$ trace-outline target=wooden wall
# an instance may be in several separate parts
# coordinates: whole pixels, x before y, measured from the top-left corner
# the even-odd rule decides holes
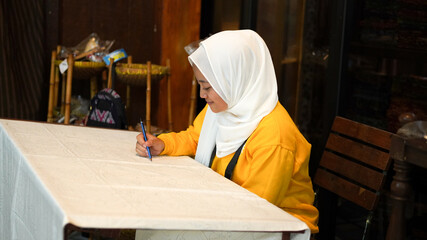
[[[201,5],[200,0],[146,0],[140,1],[124,0],[120,1],[110,0],[47,0],[45,12],[46,18],[46,55],[50,57],[50,53],[58,45],[70,47],[75,46],[92,32],[97,33],[102,40],[116,40],[111,50],[124,48],[128,55],[132,55],[133,63],[144,63],[149,60],[154,64],[166,64],[166,60],[170,58],[171,66],[173,130],[178,131],[188,127],[188,120],[190,99],[192,71],[188,63],[186,54],[183,48],[187,44],[199,38],[200,18],[200,11]],[[152,124],[164,129],[168,128],[166,92],[166,81],[153,84],[152,105]],[[135,125],[140,117],[145,117],[145,87],[131,87],[131,96],[132,100],[128,117],[131,125]],[[116,89],[123,99],[126,95],[126,87],[116,82]],[[81,89],[73,90],[76,94],[80,90],[84,93],[88,83],[73,83]]]
[[[164,0],[162,10],[162,20],[161,55],[161,62],[164,63],[168,57],[171,61],[172,95],[172,108],[173,130],[177,131],[186,129],[188,125],[191,89],[193,73],[187,58],[188,56],[183,47],[199,38],[200,24],[201,0]],[[158,112],[157,116],[160,126],[166,126],[167,120],[162,112]],[[163,96],[160,101],[160,109],[166,109],[166,100]],[[163,87],[161,89],[167,89]]]

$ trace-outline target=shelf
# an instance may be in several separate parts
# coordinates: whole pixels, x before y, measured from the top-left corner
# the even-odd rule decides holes
[[[118,63],[115,69],[118,81],[121,81],[127,84],[134,85],[145,85],[147,80],[148,68],[146,64],[128,64]],[[167,66],[163,66],[151,64],[151,80],[159,80],[168,74],[170,70]]]
[[[106,69],[106,66],[104,62],[99,62],[79,61],[74,61],[73,72],[73,78],[80,79],[89,79],[94,76],[100,75],[102,71]],[[55,63],[55,67],[57,67],[65,60],[61,59],[63,60],[56,60]]]
[[[350,42],[350,53],[355,54],[359,54],[371,56],[376,57],[390,58],[401,59],[408,59],[414,61],[427,61],[427,50],[421,49],[411,49],[401,48],[383,45],[377,43],[367,44],[356,42]]]
[[[296,62],[298,61],[297,58],[289,58],[287,57],[281,61],[282,66],[283,65],[288,64],[298,63]]]

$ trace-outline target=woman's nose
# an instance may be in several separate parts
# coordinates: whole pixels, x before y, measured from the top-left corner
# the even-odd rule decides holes
[[[202,89],[200,89],[200,98],[206,98],[207,96],[206,91]]]

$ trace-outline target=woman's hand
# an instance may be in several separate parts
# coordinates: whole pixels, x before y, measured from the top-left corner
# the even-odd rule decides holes
[[[136,146],[136,153],[141,156],[146,157],[148,156],[148,153],[146,147],[150,147],[150,152],[152,156],[154,156],[158,155],[163,151],[165,146],[164,142],[160,139],[151,134],[147,133],[147,141],[144,141],[144,138],[142,133],[141,133],[135,138],[137,139]]]

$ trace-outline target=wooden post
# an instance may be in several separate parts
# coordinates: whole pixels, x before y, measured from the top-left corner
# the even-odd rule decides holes
[[[167,99],[168,115],[169,131],[173,131],[172,123],[172,119],[171,94],[171,89],[170,72],[170,59],[167,59],[166,63],[167,69],[166,77],[167,79]]]
[[[393,167],[395,174],[392,181],[390,188],[391,192],[390,197],[393,202],[389,224],[386,235],[386,240],[397,240],[406,238],[406,230],[405,211],[405,207],[412,191],[412,188],[410,184],[410,165],[398,159],[394,159]]]
[[[197,82],[197,81],[194,75],[193,74],[192,85],[190,101],[190,105],[189,120],[189,126],[192,125],[193,122],[195,117],[195,112],[196,100]]]
[[[106,88],[107,86],[108,73],[107,69],[104,69],[102,72],[101,79],[102,77],[102,89]],[[109,66],[106,67],[109,68]]]
[[[66,86],[66,90],[65,107],[64,124],[69,124],[70,118],[71,105],[72,85],[72,76],[74,63],[74,59],[72,55],[73,54],[69,54],[67,61],[68,65],[67,75]]]
[[[131,88],[129,84],[127,84],[126,87],[126,109],[127,107],[128,111],[130,111],[131,101]],[[128,56],[127,60],[128,66],[128,68],[130,68],[132,63],[132,56]]]
[[[51,60],[50,78],[49,89],[48,109],[47,120],[47,122],[53,122],[53,111],[54,97],[54,93],[55,75],[55,65],[56,55],[56,51],[52,51]]]
[[[413,192],[411,181],[411,165],[406,162],[406,140],[398,135],[394,135],[391,141],[390,156],[393,160],[393,167],[395,174],[390,186],[390,197],[392,200],[392,206],[389,224],[386,235],[386,240],[398,240],[406,238],[406,225],[405,212],[406,206]]]
[[[54,104],[53,106],[54,108],[58,106],[58,99],[59,93],[58,95],[59,90],[60,80],[59,68],[55,66],[55,74],[54,91]]]
[[[66,93],[66,83],[67,75],[68,75],[66,71],[63,76],[62,74],[62,81],[61,98],[61,114],[65,114],[65,101],[66,95],[65,97]]]
[[[55,74],[54,91],[54,97],[53,106],[54,108],[58,106],[58,96],[60,80],[59,67],[58,68],[55,64]],[[61,46],[57,46],[56,55],[60,54],[61,48]]]
[[[299,111],[299,104],[301,96],[300,95],[302,82],[301,78],[302,74],[302,68],[303,48],[303,44],[304,24],[305,10],[306,0],[302,0],[304,1],[301,1],[301,6],[298,8],[300,9],[299,24],[298,32],[296,34],[297,37],[296,42],[301,43],[298,46],[297,76],[296,83],[295,105],[294,118],[294,122],[298,124],[299,117],[298,119]]]
[[[91,99],[95,96],[98,91],[97,81],[97,77],[96,76],[92,76],[90,79],[90,97]]]
[[[146,98],[146,129],[148,133],[151,133],[151,92],[151,62],[149,61],[147,61],[147,79]]]
[[[107,88],[110,88],[111,90],[112,86],[112,77],[114,60],[113,58],[110,58],[110,63],[108,69],[109,67],[108,78]]]

